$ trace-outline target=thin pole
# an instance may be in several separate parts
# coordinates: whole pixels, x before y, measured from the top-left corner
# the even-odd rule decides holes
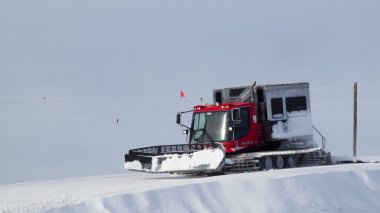
[[[357,82],[354,82],[353,88],[354,96],[354,109],[353,126],[353,161],[356,162],[356,157],[357,151],[356,146],[357,148]]]

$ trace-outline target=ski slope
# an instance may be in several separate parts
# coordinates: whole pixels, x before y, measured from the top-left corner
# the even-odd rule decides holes
[[[328,166],[275,170],[208,177],[204,176],[186,176],[163,174],[154,174],[127,172],[121,175],[86,177],[5,185],[0,186],[0,212],[142,212],[380,212],[380,163],[364,163],[362,164],[349,164]],[[379,160],[380,157],[372,157],[371,160]]]

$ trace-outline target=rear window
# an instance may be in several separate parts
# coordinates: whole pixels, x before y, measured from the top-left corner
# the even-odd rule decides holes
[[[297,97],[287,97],[286,100],[286,107],[287,115],[290,116],[294,116],[307,114],[307,104],[306,97],[304,96],[299,96]]]

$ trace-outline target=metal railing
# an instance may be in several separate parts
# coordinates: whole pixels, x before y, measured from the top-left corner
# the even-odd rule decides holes
[[[313,125],[312,124],[313,129],[320,135],[322,142],[322,148],[325,149],[326,141],[326,139],[318,129]]]

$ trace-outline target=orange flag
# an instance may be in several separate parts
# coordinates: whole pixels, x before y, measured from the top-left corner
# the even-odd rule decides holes
[[[180,92],[180,96],[182,98],[180,99],[185,98],[185,95],[182,89]]]

